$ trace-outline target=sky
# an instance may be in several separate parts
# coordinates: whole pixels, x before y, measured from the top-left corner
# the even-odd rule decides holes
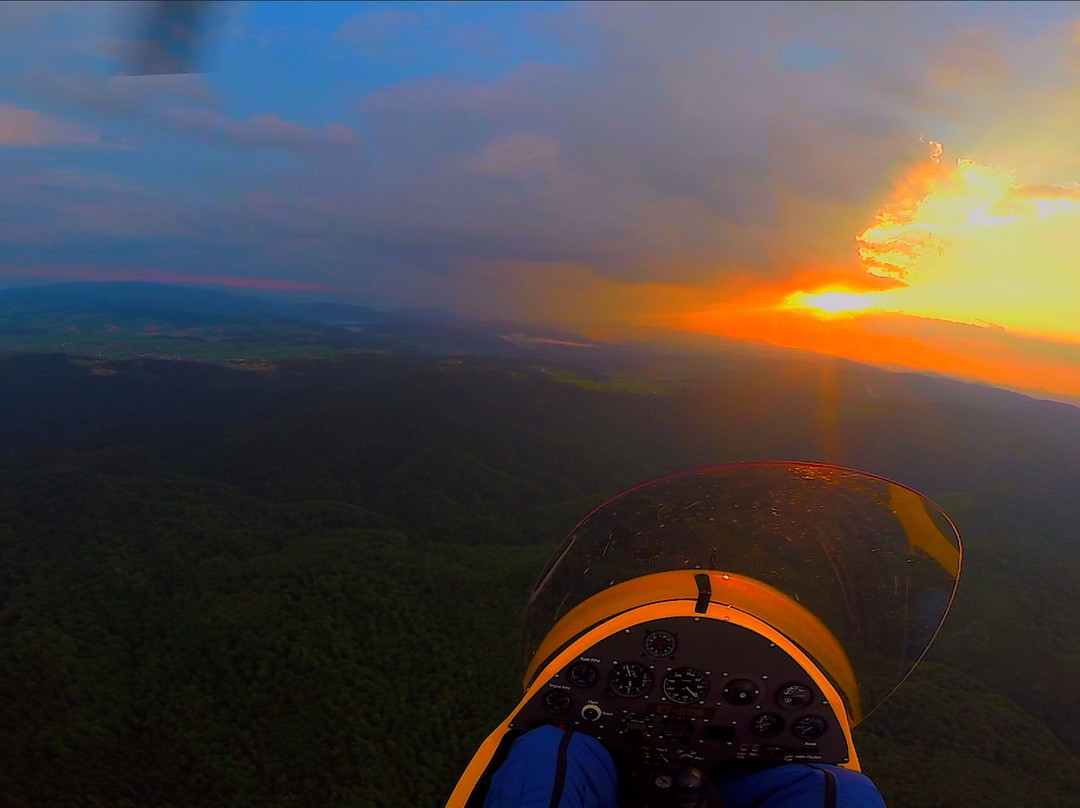
[[[1080,396],[1080,5],[1065,3],[462,3],[229,2],[209,4],[192,58],[200,73],[131,76],[131,54],[145,36],[148,3],[0,3],[0,284],[80,280],[158,280],[394,307],[432,306],[473,316],[550,324],[602,338],[637,327],[754,340],[895,367],[936,372],[1061,398]]]

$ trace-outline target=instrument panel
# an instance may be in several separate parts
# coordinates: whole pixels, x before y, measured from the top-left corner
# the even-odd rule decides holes
[[[687,616],[642,623],[604,638],[550,677],[514,717],[512,726],[526,730],[546,723],[593,735],[628,766],[678,764],[704,768],[729,760],[801,761],[839,764],[849,762],[843,706],[830,704],[808,673],[781,647],[749,629],[719,619]]]

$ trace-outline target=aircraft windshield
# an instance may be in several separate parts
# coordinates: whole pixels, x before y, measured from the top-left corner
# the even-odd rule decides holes
[[[833,466],[786,463],[764,463],[723,466],[683,473],[638,486],[605,503],[579,523],[554,554],[531,593],[523,629],[523,651],[529,659],[553,625],[571,609],[598,592],[629,579],[670,570],[703,569],[746,576],[772,586],[812,613],[831,631],[846,652],[857,679],[863,717],[879,706],[918,663],[942,622],[952,600],[960,572],[960,537],[942,509],[912,490],[878,477]]]

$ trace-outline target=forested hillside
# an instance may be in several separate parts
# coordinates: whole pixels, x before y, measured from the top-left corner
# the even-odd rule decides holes
[[[1080,600],[1075,525],[1080,523],[1080,410],[1014,395],[827,360],[727,358],[627,362],[609,373],[594,365],[559,366],[516,358],[360,355],[329,360],[295,360],[243,371],[204,363],[149,360],[108,361],[28,354],[0,358],[0,776],[0,804],[19,806],[172,805],[439,806],[475,746],[516,701],[516,634],[527,588],[555,543],[591,505],[627,486],[681,468],[758,458],[831,461],[891,477],[933,496],[955,518],[965,538],[966,567],[958,603],[929,662],[861,731],[864,762],[893,806],[1071,805],[1079,777]]]

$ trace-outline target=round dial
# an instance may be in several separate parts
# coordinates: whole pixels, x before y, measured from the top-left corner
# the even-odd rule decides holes
[[[674,652],[677,646],[677,640],[674,634],[667,630],[659,629],[648,633],[644,641],[644,649],[651,656],[655,658],[665,658],[671,656]]]
[[[693,668],[683,667],[671,671],[665,678],[663,682],[663,692],[668,699],[679,704],[691,704],[702,700],[709,691],[709,682],[705,673]]]
[[[781,688],[777,693],[776,700],[780,707],[793,710],[805,707],[813,700],[813,693],[808,686],[798,683],[791,683]]]
[[[746,679],[734,679],[726,684],[723,690],[723,697],[728,703],[738,706],[748,705],[755,702],[760,692],[759,688],[753,681]]]
[[[549,689],[542,700],[545,707],[550,713],[557,714],[561,714],[566,712],[572,707],[572,700],[570,695],[566,691],[559,689]]]
[[[608,678],[609,685],[616,694],[625,697],[635,697],[642,696],[650,690],[653,684],[653,676],[649,669],[643,664],[633,661],[628,661],[616,665],[611,671]]]
[[[751,723],[751,730],[757,736],[766,738],[775,736],[782,732],[785,726],[785,720],[778,714],[769,712],[760,714],[755,717]]]
[[[578,687],[588,687],[596,683],[599,676],[599,672],[595,666],[588,662],[579,661],[570,668],[569,677],[572,684]]]
[[[809,715],[798,718],[792,725],[792,732],[798,737],[805,740],[812,740],[821,737],[826,731],[828,727],[827,723],[824,718],[814,715]]]

